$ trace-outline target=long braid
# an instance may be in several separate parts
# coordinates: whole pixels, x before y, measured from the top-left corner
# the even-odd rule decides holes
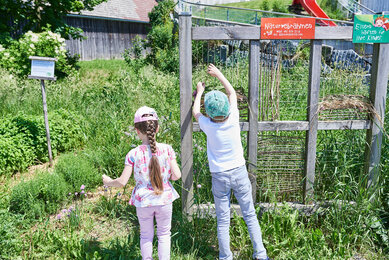
[[[154,190],[154,194],[158,195],[162,194],[163,190],[163,183],[159,161],[156,155],[157,151],[156,140],[156,132],[158,125],[158,121],[150,120],[147,121],[146,132],[147,136],[150,146],[152,154],[152,157],[149,164],[150,180]]]

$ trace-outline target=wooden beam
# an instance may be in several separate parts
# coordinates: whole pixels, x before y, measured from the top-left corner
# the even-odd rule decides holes
[[[352,40],[353,27],[351,26],[317,26],[315,29],[315,39],[318,40]]]
[[[321,40],[311,40],[310,59],[309,79],[308,92],[308,104],[307,111],[308,129],[306,135],[305,164],[305,173],[304,196],[304,203],[310,203],[313,197],[313,189],[315,177],[316,148],[317,137],[318,123],[318,110],[319,94],[320,82],[321,64],[322,42]]]
[[[260,28],[258,27],[235,26],[231,27],[192,27],[192,39],[195,40],[258,40],[260,37]]]
[[[254,204],[256,201],[256,176],[257,166],[258,144],[258,110],[259,88],[259,73],[260,51],[260,44],[259,39],[255,41],[250,41],[249,54],[249,83],[248,108],[249,126],[249,130],[247,138],[248,154],[248,163],[247,161],[249,175],[252,187],[252,193]]]
[[[216,27],[211,27],[202,26],[198,27],[192,27],[192,39],[195,40],[256,40],[260,39],[260,26],[240,26],[224,27],[220,26]],[[336,27],[316,27],[315,32],[315,39],[318,40],[352,40],[352,32],[353,28],[350,26],[338,26]]]
[[[372,127],[367,132],[365,155],[366,156],[365,167],[365,173],[369,175],[367,185],[369,189],[375,189],[380,171],[379,165],[381,156],[381,149],[384,124],[385,109],[387,92],[388,75],[389,71],[389,44],[381,44],[375,43],[373,47],[373,56],[370,91],[370,99],[377,113],[372,115]]]
[[[182,180],[182,208],[185,213],[191,214],[191,206],[193,202],[193,131],[191,107],[192,99],[192,53],[191,30],[192,23],[190,13],[181,13],[179,17],[179,56],[180,78],[180,118],[181,140],[181,158]]]
[[[336,121],[318,121],[318,130],[359,130],[370,129],[371,125],[371,120],[338,120]],[[308,121],[262,121],[258,123],[258,132],[265,131],[308,131]],[[241,131],[249,131],[249,122],[240,122]],[[194,123],[193,128],[193,132],[199,132],[201,131],[198,125],[198,123]]]
[[[319,121],[318,124],[318,130],[359,130],[370,129],[371,125],[371,121],[369,120],[339,120],[337,121]]]

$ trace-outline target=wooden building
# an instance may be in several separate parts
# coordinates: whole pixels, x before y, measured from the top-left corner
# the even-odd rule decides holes
[[[95,7],[93,11],[82,11],[81,14],[69,14],[66,18],[67,23],[71,26],[81,28],[84,32],[86,39],[82,40],[72,39],[66,41],[67,47],[71,54],[80,54],[80,60],[107,59],[117,59],[122,57],[124,50],[130,48],[134,39],[138,34],[142,39],[146,37],[149,24],[148,14],[157,3],[155,0],[109,0]]]

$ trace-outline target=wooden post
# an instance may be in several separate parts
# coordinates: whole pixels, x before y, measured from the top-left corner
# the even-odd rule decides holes
[[[317,142],[318,118],[317,112],[318,112],[319,91],[320,87],[321,60],[322,44],[322,40],[311,40],[310,59],[309,79],[308,92],[307,114],[308,126],[308,130],[306,133],[305,164],[304,203],[308,203],[312,200],[313,196],[313,189],[315,177],[316,144]]]
[[[190,13],[181,13],[179,16],[179,55],[180,77],[180,116],[181,138],[181,157],[182,179],[182,208],[185,213],[191,214],[191,208],[193,201],[193,138],[192,107],[192,45],[191,30],[192,22]]]
[[[48,118],[47,106],[46,97],[45,87],[44,80],[41,80],[41,87],[42,97],[43,107],[45,126],[46,130],[47,144],[48,148],[49,164],[51,168],[53,166],[52,153],[51,147],[50,134]]]
[[[368,173],[368,181],[367,185],[369,189],[374,189],[380,172],[379,167],[381,152],[382,138],[384,126],[385,107],[386,101],[388,76],[389,70],[389,44],[383,44],[375,43],[373,49],[373,56],[370,91],[370,99],[375,109],[377,114],[371,115],[372,122],[371,127],[367,132],[365,155],[366,157],[364,170],[367,175]]]
[[[248,170],[252,187],[252,193],[254,204],[256,201],[256,189],[257,191],[256,182],[257,170],[258,138],[258,109],[259,87],[259,74],[260,44],[260,40],[250,40],[249,61],[249,105],[248,109],[249,119],[249,128],[247,144],[248,148]]]

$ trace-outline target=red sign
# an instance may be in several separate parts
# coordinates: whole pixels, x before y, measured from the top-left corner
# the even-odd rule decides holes
[[[315,18],[261,18],[261,39],[314,39],[315,33]]]

